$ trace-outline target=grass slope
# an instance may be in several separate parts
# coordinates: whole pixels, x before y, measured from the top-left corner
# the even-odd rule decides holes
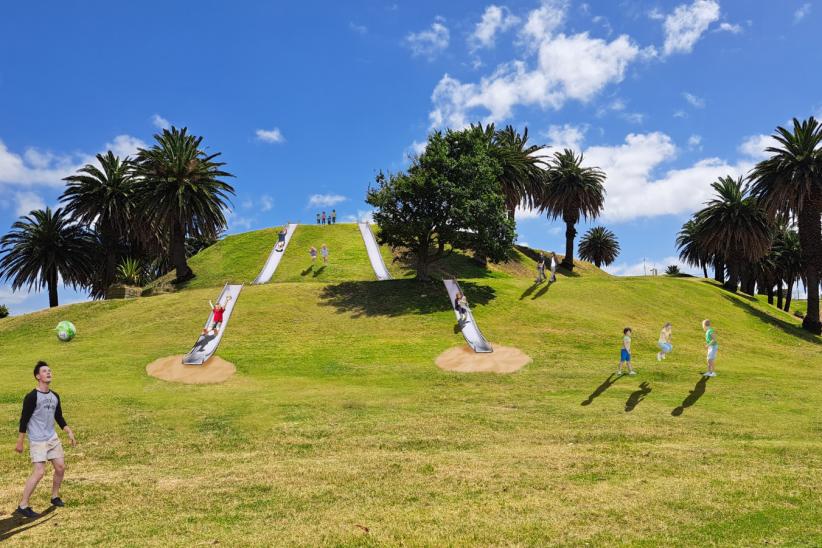
[[[375,275],[368,258],[366,249],[357,225],[354,222],[334,225],[299,225],[294,234],[271,282],[331,282],[349,280],[376,280]],[[329,264],[324,266],[319,255],[316,264],[312,265],[308,250],[313,245],[318,251],[324,242],[329,248]]]
[[[410,281],[269,284],[244,288],[219,354],[238,365],[238,375],[220,386],[173,385],[145,376],[144,365],[158,357],[187,351],[205,316],[210,287],[131,301],[83,303],[0,321],[0,413],[6,433],[15,431],[22,395],[32,387],[31,367],[37,358],[51,361],[66,415],[82,444],[68,451],[68,472],[63,494],[69,505],[48,522],[10,538],[10,545],[39,543],[46,531],[54,544],[154,545],[377,544],[751,545],[756,544],[820,545],[822,513],[822,340],[801,334],[798,320],[754,299],[728,294],[709,281],[669,278],[620,278],[581,275],[534,288],[528,278],[490,277],[462,281],[484,333],[494,342],[520,347],[535,359],[524,371],[506,376],[443,373],[432,364],[436,354],[462,343],[442,284]],[[8,450],[0,453],[0,509],[12,511],[29,468],[26,459]],[[721,344],[717,379],[701,380],[704,350],[699,320],[713,318]],[[637,377],[611,378],[624,325],[634,327]],[[674,353],[661,365],[653,358],[658,330],[666,320],[674,323]],[[58,343],[50,329],[64,317],[75,321],[80,335],[70,344]],[[49,495],[44,481],[32,502],[43,509]]]

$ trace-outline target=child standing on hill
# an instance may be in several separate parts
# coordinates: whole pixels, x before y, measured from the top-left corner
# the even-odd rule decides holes
[[[546,280],[545,272],[545,268],[546,264],[545,257],[541,252],[537,264],[537,276],[535,282],[537,284],[539,284]]]
[[[316,224],[320,225],[321,223],[321,214],[318,212],[316,215]]]
[[[312,246],[311,246],[309,250],[310,258],[311,256],[312,265],[316,262],[317,256],[317,251],[316,247]]]
[[[337,215],[335,209],[332,209],[331,216],[331,224],[336,224]]]
[[[666,355],[672,351],[671,336],[672,338],[672,327],[671,323],[665,323],[661,331],[658,343],[660,350],[657,355],[657,361],[660,361],[666,358]]]
[[[618,376],[622,375],[622,370],[623,364],[627,364],[628,375],[635,375],[636,373],[632,367],[631,362],[631,339],[632,331],[630,327],[626,327],[623,331],[623,340],[617,374]]]
[[[320,251],[324,265],[325,264],[329,263],[328,262],[329,251],[327,245],[323,243]]]
[[[552,251],[550,262],[550,270],[551,274],[549,282],[552,283],[556,281],[556,271],[558,264],[557,257],[556,259],[556,254]]]
[[[226,299],[225,305],[221,305],[218,300],[216,307],[209,299],[209,304],[212,310],[212,318],[208,326],[202,330],[204,335],[212,331],[216,334],[220,330],[224,317],[225,308],[231,300],[230,294]]]
[[[702,327],[705,332],[705,346],[707,350],[707,371],[702,375],[706,377],[715,377],[716,373],[714,369],[718,348],[718,344],[715,331],[711,324],[710,320],[707,319],[702,322]]]
[[[326,224],[326,213],[327,212],[323,211],[321,216],[321,220],[322,220],[321,224],[324,225]]]

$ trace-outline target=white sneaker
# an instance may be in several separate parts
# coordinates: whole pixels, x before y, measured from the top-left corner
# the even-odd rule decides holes
[[[717,376],[716,372],[711,372],[707,375],[710,377],[715,377]]]
[[[701,375],[705,377],[710,377],[711,375],[711,373],[706,371],[706,372]]]
[[[616,376],[621,376],[623,375],[622,371],[618,371],[614,374],[616,374]]]
[[[632,370],[627,373],[630,375],[635,375],[637,374],[635,370]]]
[[[662,357],[663,361],[665,358],[666,360],[667,354],[664,354],[663,352]]]
[[[662,359],[661,353],[657,353],[656,357],[658,362],[660,362]]]

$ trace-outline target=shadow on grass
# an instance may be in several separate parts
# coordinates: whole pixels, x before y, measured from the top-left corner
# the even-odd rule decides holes
[[[709,379],[709,377],[702,376],[696,384],[694,388],[678,407],[677,407],[670,413],[674,416],[681,416],[686,408],[693,406],[704,394],[706,390],[706,385]]]
[[[633,411],[638,404],[645,399],[652,390],[648,382],[642,382],[639,387],[639,390],[632,392],[626,402],[625,407],[625,412],[629,412]]]
[[[799,337],[809,342],[816,344],[822,344],[822,338],[806,331],[799,326],[773,316],[755,307],[728,294],[721,295],[736,307],[740,308],[764,322],[780,329],[787,334]]]
[[[540,284],[538,283],[533,283],[530,287],[525,290],[520,297],[519,300],[523,300],[532,294]]]
[[[441,282],[423,282],[416,280],[387,280],[383,281],[360,281],[344,282],[324,287],[320,295],[324,305],[331,306],[342,312],[352,313],[354,317],[367,316],[387,316],[391,317],[409,314],[427,314],[453,310],[447,291]],[[496,298],[496,292],[492,287],[462,280],[460,284],[471,306],[485,305]]]
[[[612,373],[605,381],[592,392],[586,400],[581,403],[582,406],[588,406],[598,397],[614,384],[622,376],[618,376]]]
[[[13,536],[21,533],[38,526],[42,525],[56,516],[45,517],[55,511],[55,507],[51,505],[48,509],[41,513],[39,518],[32,520],[14,515],[0,520],[0,541],[7,540]]]
[[[312,272],[313,268],[314,268],[314,264],[311,264],[311,265],[300,273],[301,276],[305,276]]]
[[[550,289],[554,282],[545,282],[545,286],[538,292],[530,298],[532,299],[530,300],[534,300],[539,298],[547,293]]]
[[[326,267],[326,265],[323,265],[315,271],[314,270],[313,277],[317,277],[322,274]]]

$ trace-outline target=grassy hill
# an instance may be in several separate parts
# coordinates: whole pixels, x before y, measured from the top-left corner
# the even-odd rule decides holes
[[[10,544],[34,544],[47,532],[58,544],[158,545],[379,544],[751,545],[755,544],[820,545],[822,514],[822,340],[799,331],[799,320],[755,299],[729,293],[701,279],[611,277],[582,269],[550,286],[533,287],[530,259],[461,281],[484,333],[495,343],[516,346],[533,357],[533,363],[514,375],[444,373],[432,361],[442,351],[462,343],[443,285],[402,279],[375,283],[356,226],[299,227],[281,266],[284,281],[244,288],[219,353],[238,367],[237,375],[220,386],[191,386],[166,383],[147,376],[143,367],[155,358],[187,352],[204,320],[214,288],[203,287],[132,301],[82,303],[0,321],[0,412],[10,446],[24,393],[32,388],[31,368],[38,358],[50,361],[67,418],[78,434],[80,446],[68,450],[68,472],[63,495],[68,504],[48,522],[10,538]],[[10,451],[0,452],[0,509],[11,512],[28,471],[26,459]],[[705,382],[701,319],[712,318],[720,340],[718,377]],[[613,380],[622,327],[634,327],[636,376]],[[308,244],[329,242],[335,267],[303,284]],[[674,324],[674,353],[662,364],[654,360],[658,330],[666,320]],[[60,318],[75,321],[79,335],[71,344],[58,343],[51,330]],[[247,256],[238,247],[263,235],[223,240],[222,257]],[[231,268],[219,265],[220,277],[198,271],[198,280],[220,285]],[[44,482],[32,502],[42,510],[48,493]],[[205,251],[197,261],[217,261]]]

